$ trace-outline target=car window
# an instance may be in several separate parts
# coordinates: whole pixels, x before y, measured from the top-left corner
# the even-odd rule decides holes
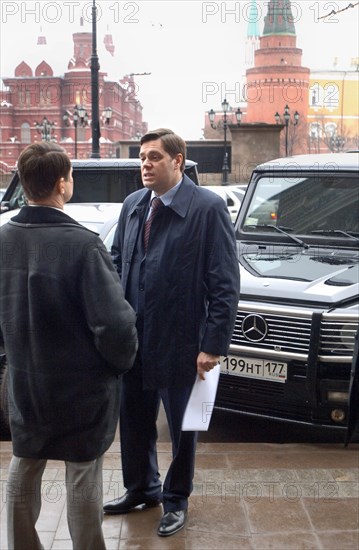
[[[140,182],[141,176],[138,170],[119,170],[87,169],[77,169],[73,171],[74,187],[74,193],[71,202],[81,203],[84,202],[94,202],[105,203],[110,202],[121,203],[128,195],[143,185]]]
[[[295,233],[310,234],[314,231],[325,230],[348,231],[359,232],[359,189],[357,178],[349,175],[318,175],[305,177],[291,176],[272,178],[263,177],[258,180],[255,191],[246,212],[243,224],[243,230],[247,232],[256,225],[269,224],[284,228]]]
[[[26,201],[23,190],[22,185],[17,175],[15,176],[17,179],[16,184],[12,191],[12,195],[10,200],[9,202],[10,210],[15,210],[13,209],[21,208],[26,202]]]

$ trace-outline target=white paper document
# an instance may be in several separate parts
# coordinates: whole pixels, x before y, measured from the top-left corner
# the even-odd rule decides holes
[[[194,385],[187,405],[182,424],[182,431],[207,431],[208,429],[213,410],[218,384],[220,372],[220,365],[218,364],[210,371],[205,374],[205,380],[201,380],[198,375]]]

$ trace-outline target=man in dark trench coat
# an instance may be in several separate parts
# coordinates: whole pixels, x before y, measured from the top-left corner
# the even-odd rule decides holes
[[[159,129],[142,136],[140,153],[143,188],[127,197],[123,205],[112,249],[112,256],[122,280],[126,298],[136,311],[139,348],[133,369],[124,376],[121,396],[120,423],[121,452],[124,482],[127,491],[123,496],[105,504],[104,511],[109,514],[127,513],[138,506],[151,507],[163,503],[164,514],[157,530],[159,536],[171,536],[184,526],[186,518],[194,471],[197,432],[181,431],[183,416],[197,373],[201,379],[218,363],[220,355],[227,355],[235,319],[239,296],[239,274],[234,231],[225,202],[214,193],[194,184],[184,173],[186,146],[184,140],[167,129]],[[156,422],[161,399],[165,410],[172,442],[173,459],[162,486],[158,469],[156,450],[157,429]]]

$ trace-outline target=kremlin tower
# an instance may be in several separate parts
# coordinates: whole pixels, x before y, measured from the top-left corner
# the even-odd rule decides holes
[[[307,118],[310,69],[302,66],[302,50],[296,47],[296,34],[290,0],[270,0],[268,7],[268,12],[265,18],[264,30],[259,40],[259,48],[254,51],[254,67],[246,70],[246,89],[247,109],[245,123],[263,123],[273,124],[275,120],[275,113],[284,113],[285,106],[288,105],[290,114],[293,115],[296,110],[299,115],[299,120],[304,122]],[[296,130],[299,131],[300,122]]]

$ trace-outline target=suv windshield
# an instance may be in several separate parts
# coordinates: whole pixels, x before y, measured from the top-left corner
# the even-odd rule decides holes
[[[291,175],[287,172],[285,176],[278,177],[268,176],[259,177],[256,187],[243,219],[241,230],[246,233],[255,232],[273,232],[271,225],[293,234],[309,235],[318,234],[342,237],[341,232],[346,232],[352,235],[358,235],[359,229],[359,187],[357,178],[348,174],[344,175],[316,175],[304,177],[295,174]]]

